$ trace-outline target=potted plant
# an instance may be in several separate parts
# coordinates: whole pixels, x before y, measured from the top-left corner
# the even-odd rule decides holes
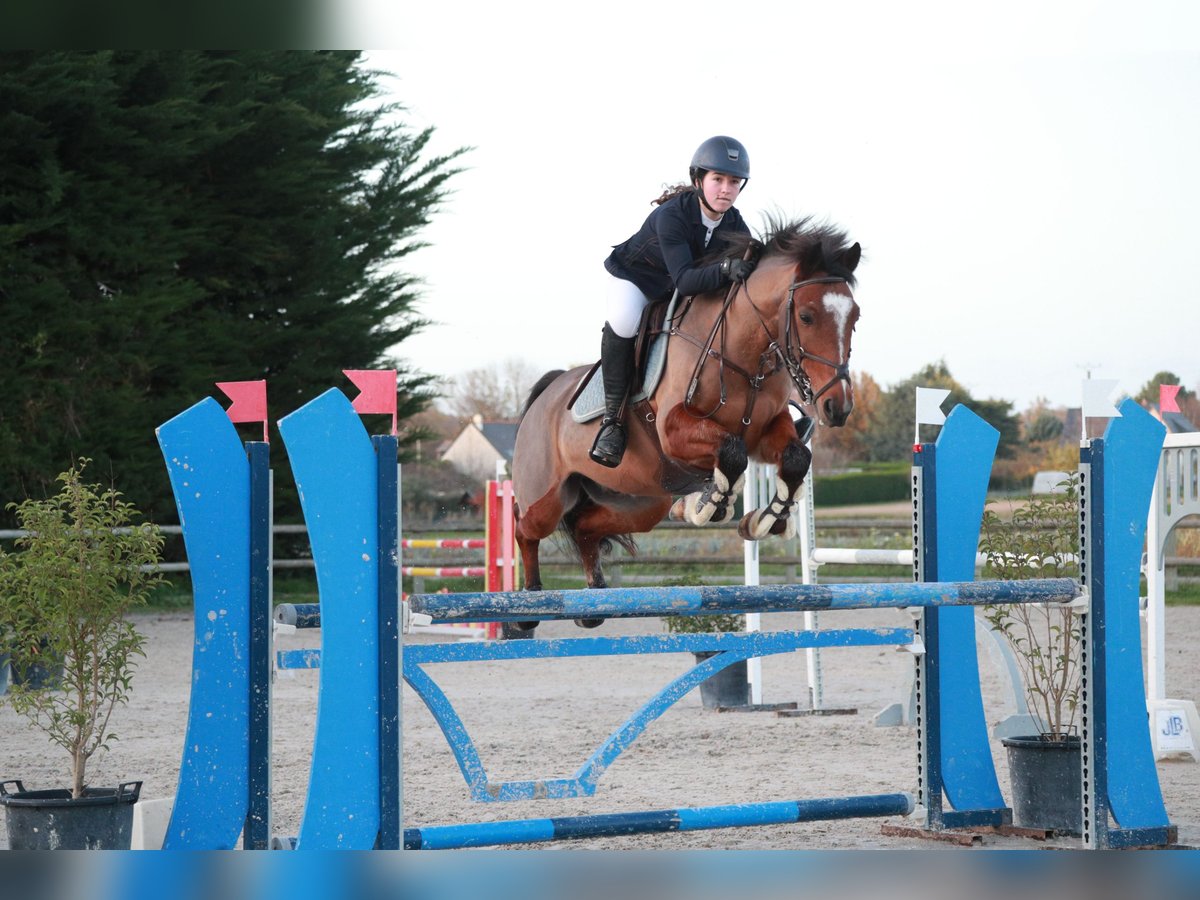
[[[1056,604],[985,606],[985,618],[1011,645],[1020,668],[1030,714],[1040,723],[1039,734],[1002,738],[1008,757],[1015,819],[1022,826],[1079,834],[1081,827],[1081,745],[1076,723],[1080,689],[1081,620],[1075,609]],[[1078,578],[1078,477],[1073,475],[1060,484],[1060,492],[1036,497],[1014,512],[1008,525],[990,508],[983,517],[981,549],[986,558],[984,576],[991,579]]]
[[[710,709],[748,706],[750,702],[750,691],[747,662],[743,659],[726,667],[700,684],[702,707]],[[744,630],[744,616],[737,614],[713,614],[694,616],[667,616],[664,621],[668,631],[672,633],[718,633]],[[716,655],[716,651],[693,652],[697,663]]]
[[[136,657],[144,656],[143,639],[126,616],[163,578],[157,569],[163,540],[154,526],[134,523],[137,513],[116,491],[83,482],[87,459],[57,477],[62,489],[56,496],[9,505],[26,535],[17,540],[18,552],[0,555],[0,650],[9,654],[14,672],[27,673],[37,665],[62,674],[47,683],[15,679],[4,699],[70,756],[71,788],[30,791],[18,780],[0,782],[0,801],[5,807],[11,849],[129,848],[133,808],[141,782],[125,783],[116,788],[91,788],[87,782],[87,766],[92,757],[116,739],[109,722],[116,707],[128,701]]]

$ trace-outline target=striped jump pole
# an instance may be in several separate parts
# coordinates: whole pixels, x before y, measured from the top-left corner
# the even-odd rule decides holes
[[[404,549],[486,549],[489,543],[484,539],[401,539],[400,546]]]
[[[404,847],[411,850],[457,849],[519,843],[533,843],[577,839],[785,824],[842,819],[909,815],[915,806],[910,794],[898,793],[866,796],[724,805],[639,812],[489,822],[404,829]]]
[[[401,574],[408,577],[459,578],[483,578],[485,591],[513,590],[515,586],[516,559],[514,534],[512,525],[513,497],[511,481],[495,479],[485,482],[485,537],[481,539],[401,539],[400,550],[484,550],[483,566],[434,566],[412,565],[401,567]],[[481,639],[497,639],[500,635],[500,624],[494,621],[471,621],[417,627],[418,631]]]
[[[403,575],[410,576],[439,577],[485,577],[487,573],[487,567],[457,567],[451,566],[443,567],[421,566],[402,566],[401,570]]]

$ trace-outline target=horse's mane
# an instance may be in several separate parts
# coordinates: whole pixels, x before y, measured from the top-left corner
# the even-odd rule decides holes
[[[854,273],[841,262],[845,253],[850,247],[850,242],[844,230],[827,223],[814,223],[812,217],[808,216],[788,222],[769,214],[766,221],[766,227],[761,239],[747,234],[732,234],[715,258],[744,257],[747,248],[753,248],[760,258],[782,256],[804,266],[804,274],[820,271],[845,279],[852,288],[856,284]]]

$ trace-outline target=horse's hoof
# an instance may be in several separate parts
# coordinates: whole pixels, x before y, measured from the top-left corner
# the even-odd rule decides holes
[[[686,521],[686,509],[687,497],[680,497],[674,501],[668,513],[668,520],[673,521]]]
[[[501,622],[500,640],[528,639],[532,639],[534,636],[533,632],[539,623],[535,621],[533,622]]]
[[[603,618],[583,618],[574,620],[575,624],[580,627],[589,629],[597,627],[605,621]]]
[[[743,516],[738,525],[738,534],[743,540],[752,541],[760,541],[770,533],[770,526],[764,526],[765,517],[758,510]]]
[[[707,492],[701,491],[689,495],[685,500],[686,506],[686,520],[693,525],[702,526],[709,524],[717,506],[707,499]]]
[[[718,506],[710,521],[711,524],[720,524],[731,520],[735,514],[734,503],[728,502]]]
[[[754,540],[751,530],[750,521],[753,517],[753,514],[747,514],[739,521],[738,530],[739,537],[743,540]]]

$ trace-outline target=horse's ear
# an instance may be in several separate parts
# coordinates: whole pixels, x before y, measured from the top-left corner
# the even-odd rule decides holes
[[[853,272],[859,263],[861,258],[861,248],[860,243],[856,242],[844,252],[842,261],[848,271]]]
[[[801,261],[802,265],[802,271],[807,275],[817,270],[822,264],[824,260],[824,248],[820,241],[815,242],[803,253]]]

